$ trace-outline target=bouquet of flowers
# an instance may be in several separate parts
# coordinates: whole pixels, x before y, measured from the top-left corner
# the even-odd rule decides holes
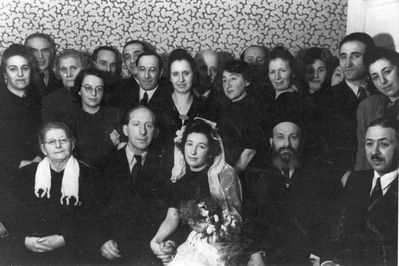
[[[199,202],[195,201],[189,201],[182,204],[179,209],[179,215],[181,220],[185,223],[189,224],[193,230],[190,234],[185,243],[180,246],[177,250],[176,256],[170,265],[174,266],[181,265],[194,265],[198,266],[217,265],[223,266],[228,265],[234,265],[234,261],[237,259],[241,252],[240,237],[242,223],[241,218],[238,213],[232,212],[222,207],[223,203],[217,200],[211,198],[207,198]]]

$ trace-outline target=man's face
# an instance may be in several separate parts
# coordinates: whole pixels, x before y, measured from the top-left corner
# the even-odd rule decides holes
[[[135,76],[137,75],[137,70],[136,61],[139,55],[140,55],[144,52],[144,48],[142,44],[138,43],[134,43],[125,47],[123,51],[123,59],[126,67],[129,73]]]
[[[384,128],[378,125],[367,128],[366,137],[365,149],[368,161],[372,167],[378,174],[382,175],[392,171],[398,167],[399,155],[399,147],[398,138],[397,134],[395,130],[391,128]]]
[[[156,134],[157,130],[156,130],[154,118],[152,114],[148,109],[144,108],[139,108],[130,114],[129,119],[130,117],[128,125],[123,125],[123,130],[124,134],[128,137],[128,145],[131,150],[136,154],[141,154],[147,150],[152,141]]]
[[[264,65],[266,62],[266,55],[264,51],[264,50],[259,47],[249,47],[251,48],[247,48],[244,55],[244,61],[248,63],[250,65]]]
[[[150,55],[146,55],[141,57],[138,63],[137,68],[138,72],[137,73],[137,78],[139,82],[141,88],[146,91],[155,89],[161,76],[162,71],[159,68],[159,64],[158,59],[156,56]]]
[[[274,156],[277,161],[279,161],[279,167],[282,168],[280,164],[284,164],[286,167],[292,164],[294,160],[298,160],[297,155],[299,149],[300,143],[300,131],[299,127],[295,124],[291,122],[282,122],[274,127],[273,131],[273,135],[271,139],[270,138],[270,143],[272,147]]]
[[[366,70],[363,62],[363,58],[365,51],[366,45],[358,41],[351,41],[343,44],[340,49],[340,56],[339,54],[340,65],[343,71],[345,79],[349,81],[358,81],[366,77]]]
[[[38,67],[40,71],[44,71],[48,70],[51,62],[54,51],[53,51],[50,43],[47,39],[39,37],[36,37],[29,39],[27,43],[26,44],[27,47],[29,47],[33,54],[37,62]]]
[[[207,67],[207,75],[211,78],[211,82],[213,82],[216,76],[217,72],[217,67],[218,61],[217,54],[212,51],[206,51],[205,53],[204,51],[203,58],[205,63]]]
[[[106,72],[111,72],[109,73],[115,74],[115,73],[117,69],[117,56],[114,52],[107,50],[100,50],[97,55],[96,61],[94,63],[96,69]]]
[[[223,87],[225,95],[233,102],[236,102],[242,99],[246,96],[246,88],[249,84],[250,83],[246,80],[245,80],[242,74],[235,73],[231,73],[227,71],[223,71]]]

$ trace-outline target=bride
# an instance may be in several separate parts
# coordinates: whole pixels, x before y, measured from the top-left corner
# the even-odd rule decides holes
[[[177,133],[175,155],[175,163],[172,173],[172,179],[171,197],[167,214],[150,244],[153,252],[165,265],[171,262],[171,265],[195,265],[199,266],[216,265],[226,265],[232,254],[226,254],[230,249],[225,246],[226,242],[222,228],[223,225],[230,230],[234,227],[233,232],[238,232],[241,221],[240,215],[242,198],[240,184],[235,170],[225,162],[222,141],[216,130],[215,123],[202,119],[197,119]],[[173,261],[173,242],[167,239],[178,227],[180,217],[188,223],[193,230],[189,235],[185,243],[179,248]],[[213,202],[218,207],[212,209],[209,202]],[[190,210],[188,215],[184,215],[184,210]],[[199,216],[191,213],[202,214]],[[205,256],[199,256],[202,252]],[[179,205],[181,207],[179,216]]]

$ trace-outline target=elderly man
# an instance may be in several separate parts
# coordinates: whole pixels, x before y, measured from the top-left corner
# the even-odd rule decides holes
[[[331,258],[340,265],[397,265],[398,237],[398,184],[399,162],[399,127],[396,121],[384,118],[380,118],[371,122],[366,131],[365,140],[365,149],[367,158],[372,168],[371,170],[357,171],[350,175],[345,187],[343,203],[338,216],[338,220],[331,220],[333,225],[330,238],[327,242],[329,253],[326,257]]]
[[[123,131],[128,138],[128,142],[125,148],[110,154],[103,171],[104,175],[102,192],[105,205],[98,218],[98,227],[93,229],[91,237],[95,244],[95,251],[100,247],[101,256],[108,260],[119,260],[121,264],[140,265],[156,265],[158,261],[149,248],[148,243],[162,221],[167,209],[164,198],[165,194],[164,189],[169,180],[166,174],[171,171],[164,170],[163,157],[152,143],[158,132],[155,115],[151,110],[144,106],[140,105],[131,110],[127,113]]]
[[[25,45],[30,49],[36,60],[38,69],[39,70],[38,75],[34,76],[33,79],[36,89],[40,96],[43,97],[48,94],[60,88],[62,85],[61,81],[58,79],[52,69],[55,55],[55,43],[51,36],[43,33],[33,33],[27,37],[25,41]]]
[[[311,254],[317,249],[319,235],[323,227],[323,217],[326,217],[327,202],[333,199],[335,192],[339,189],[338,184],[334,184],[327,178],[327,174],[305,164],[302,154],[303,138],[302,132],[298,124],[291,121],[283,121],[275,125],[270,142],[272,149],[272,159],[260,168],[250,168],[244,174],[245,187],[244,202],[244,235],[253,241],[249,249],[251,255],[248,265],[256,266],[265,265],[265,260],[273,265],[308,265]]]

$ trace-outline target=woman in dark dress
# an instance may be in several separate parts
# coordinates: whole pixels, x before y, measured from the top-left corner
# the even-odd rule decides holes
[[[111,151],[116,149],[120,145],[122,116],[118,109],[101,105],[105,88],[105,81],[101,71],[94,69],[84,69],[78,74],[75,83],[74,90],[80,97],[81,105],[75,108],[69,116],[65,117],[65,121],[73,130],[77,139],[76,146],[76,157],[91,166],[100,166],[104,157]]]
[[[35,69],[34,58],[26,47],[18,44],[13,44],[3,52],[1,63],[1,70],[5,79],[0,86],[0,187],[7,183],[15,173],[17,169],[26,165],[32,162],[32,160],[38,161],[41,157],[37,157],[38,152],[36,136],[40,126],[40,108],[32,94],[35,92],[31,90],[31,78]]]
[[[19,170],[16,176],[10,183],[5,192],[1,194],[0,220],[7,233],[0,241],[1,249],[1,264],[27,264],[31,265],[58,264],[64,265],[76,263],[78,258],[78,251],[82,242],[80,238],[82,226],[78,221],[88,213],[88,209],[91,205],[90,197],[95,194],[90,192],[94,187],[94,176],[92,170],[77,160],[72,154],[75,142],[72,132],[64,123],[56,122],[50,122],[42,127],[39,135],[40,147],[45,157],[40,163],[33,163]]]
[[[225,163],[223,147],[221,139],[215,129],[215,123],[212,127],[210,122],[202,119],[197,119],[187,127],[184,132],[178,132],[177,142],[181,144],[181,151],[184,154],[175,154],[175,165],[172,171],[172,179],[175,183],[171,185],[169,208],[166,217],[155,236],[151,241],[151,248],[156,256],[166,263],[171,259],[171,254],[161,250],[167,238],[178,229],[179,221],[178,208],[181,203],[191,200],[199,200],[207,197],[211,197],[224,201],[226,209],[233,210],[240,213],[241,207],[241,189],[237,175],[235,171],[232,167]],[[178,141],[179,137],[181,137],[181,142]]]

